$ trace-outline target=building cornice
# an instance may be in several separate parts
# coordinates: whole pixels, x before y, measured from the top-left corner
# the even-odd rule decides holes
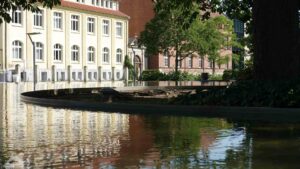
[[[121,17],[125,18],[130,19],[130,16],[127,15],[117,10],[111,10],[97,7],[83,4],[67,1],[65,0],[61,0],[61,6],[63,7],[77,9],[87,11],[99,13],[109,15]]]

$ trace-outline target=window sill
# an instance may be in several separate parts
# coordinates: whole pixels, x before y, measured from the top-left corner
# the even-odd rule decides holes
[[[45,63],[45,61],[43,60],[36,60],[36,63]]]
[[[43,30],[44,30],[44,27],[42,26],[33,26],[34,29]]]
[[[80,31],[75,31],[71,30],[71,33],[76,34],[80,34]]]
[[[87,32],[87,35],[95,36],[95,32]]]
[[[23,59],[14,59],[16,58],[12,59],[13,62],[23,62]]]
[[[86,63],[91,64],[95,64],[95,62],[91,62],[89,61]]]
[[[63,29],[53,29],[53,31],[58,32],[63,32]]]
[[[60,64],[64,62],[59,60],[58,60],[54,60],[53,63],[55,63]]]
[[[12,23],[11,25],[14,27],[23,27],[23,25],[22,24]]]
[[[109,35],[105,34],[103,34],[103,37],[109,37]]]

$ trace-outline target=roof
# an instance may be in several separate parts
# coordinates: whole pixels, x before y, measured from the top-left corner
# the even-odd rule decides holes
[[[88,11],[96,12],[98,13],[111,15],[115,16],[124,17],[129,19],[130,17],[127,15],[117,10],[111,10],[97,7],[84,4],[76,3],[77,2],[72,2],[64,0],[61,0],[61,6],[64,7],[72,8],[77,9]]]

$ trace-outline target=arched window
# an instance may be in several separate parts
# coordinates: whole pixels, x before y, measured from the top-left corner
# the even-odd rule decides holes
[[[17,41],[13,41],[12,46],[12,57],[15,59],[22,59],[22,42],[15,40]]]
[[[55,44],[54,47],[54,60],[61,61],[62,59],[62,45],[58,44]]]
[[[88,62],[95,62],[95,48],[91,46],[88,48]]]
[[[43,44],[39,42],[38,41],[35,45],[35,58],[38,60],[43,60]]]
[[[105,47],[104,49],[103,47],[103,62],[105,63],[109,63],[109,49]]]
[[[73,45],[71,48],[71,60],[74,61],[79,61],[79,47],[77,45]]]
[[[117,49],[116,54],[116,61],[117,63],[121,63],[122,61],[122,50],[121,49]]]

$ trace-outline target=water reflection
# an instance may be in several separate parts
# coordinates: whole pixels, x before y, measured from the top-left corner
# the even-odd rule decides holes
[[[213,119],[194,117],[160,116],[156,115],[134,115],[115,113],[77,111],[65,109],[57,109],[26,104],[20,101],[19,94],[24,91],[31,90],[32,85],[25,83],[21,84],[0,84],[0,104],[1,108],[0,115],[0,168],[299,168],[298,163],[300,146],[299,142],[300,130],[298,125],[266,124],[233,123],[223,119]],[[58,86],[46,84],[44,88],[67,87],[71,85],[62,83]],[[89,84],[75,83],[81,87],[89,87],[96,84]]]

